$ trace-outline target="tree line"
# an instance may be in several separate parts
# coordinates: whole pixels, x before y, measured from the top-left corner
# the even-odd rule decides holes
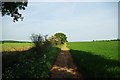
[[[120,41],[120,39],[113,39],[111,40],[93,40],[93,42],[104,42],[115,41]]]

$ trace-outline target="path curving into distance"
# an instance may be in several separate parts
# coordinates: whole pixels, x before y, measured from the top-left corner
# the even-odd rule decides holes
[[[73,61],[73,59],[69,51],[69,48],[67,48],[67,44],[66,43],[62,46],[61,51],[58,56],[55,63],[52,68],[51,71],[51,76],[52,80],[54,78],[61,78],[62,80],[66,80],[67,78],[74,79],[72,78],[79,80],[83,80],[82,75],[81,73],[78,73],[77,68],[74,64]]]

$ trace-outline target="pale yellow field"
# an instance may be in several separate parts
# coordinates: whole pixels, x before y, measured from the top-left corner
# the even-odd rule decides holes
[[[1,47],[2,45],[2,48],[0,48],[0,52],[9,51],[22,51],[30,49],[33,45],[32,43],[3,43],[5,44],[0,44]]]
[[[0,44],[0,53],[2,50],[2,44]]]

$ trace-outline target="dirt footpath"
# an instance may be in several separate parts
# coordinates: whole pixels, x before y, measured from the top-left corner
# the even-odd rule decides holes
[[[72,78],[79,80],[83,80],[81,73],[78,73],[77,68],[74,64],[73,61],[72,57],[69,51],[69,48],[67,48],[66,42],[61,49],[61,51],[57,58],[57,59],[51,70],[51,78],[61,78],[62,80],[68,78],[74,79]]]

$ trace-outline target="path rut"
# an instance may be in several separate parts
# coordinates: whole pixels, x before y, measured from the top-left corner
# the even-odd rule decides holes
[[[74,79],[72,78],[79,80],[83,80],[82,74],[80,73],[78,73],[77,68],[74,64],[73,61],[73,59],[70,53],[69,48],[67,48],[66,42],[61,49],[61,51],[56,60],[56,61],[51,70],[51,78],[61,78],[62,80],[68,78]]]

